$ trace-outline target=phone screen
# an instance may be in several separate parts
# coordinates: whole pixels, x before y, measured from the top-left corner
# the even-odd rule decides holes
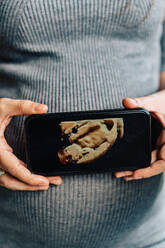
[[[96,113],[92,115],[88,114],[73,114],[53,113],[41,115],[31,115],[26,122],[25,129],[27,156],[28,166],[34,173],[46,175],[59,175],[72,173],[108,171],[122,171],[122,170],[142,168],[149,166],[151,157],[151,151],[150,118],[149,114],[143,111],[130,111],[125,112],[123,111],[111,112],[105,111]]]

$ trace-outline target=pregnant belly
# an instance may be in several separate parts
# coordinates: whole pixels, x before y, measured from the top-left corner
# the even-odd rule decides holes
[[[135,230],[138,226],[146,221],[146,213],[150,213],[153,205],[162,185],[162,176],[160,175],[148,179],[129,182],[125,182],[121,179],[116,179],[109,173],[68,176],[63,176],[63,184],[58,187],[51,186],[48,191],[42,192],[15,192],[0,188],[0,219],[1,217],[0,230],[4,230],[0,234],[0,240],[4,240],[6,234],[8,238],[4,241],[10,242],[10,237],[14,237],[15,241],[21,244],[27,242],[29,245],[40,244],[40,247],[53,247],[62,248],[66,247],[70,248],[85,247],[89,248],[104,247],[109,247],[116,248],[116,242],[124,237],[128,236],[131,230]]]

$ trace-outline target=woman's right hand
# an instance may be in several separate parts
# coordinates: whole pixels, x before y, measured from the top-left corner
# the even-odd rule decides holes
[[[39,190],[47,190],[50,183],[57,185],[61,184],[62,181],[60,176],[52,177],[46,177],[38,175],[33,174],[26,168],[27,166],[26,164],[15,156],[11,147],[7,143],[4,136],[5,129],[10,122],[12,116],[19,116],[23,115],[27,116],[33,114],[41,114],[46,113],[48,109],[47,105],[41,104],[27,100],[18,100],[7,98],[0,98],[0,169],[4,170],[6,173],[0,176],[0,186],[13,190],[28,190],[32,191]]]

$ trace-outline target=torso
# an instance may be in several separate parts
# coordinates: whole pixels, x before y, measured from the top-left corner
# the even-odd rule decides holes
[[[48,104],[50,112],[114,108],[122,107],[122,99],[129,96],[136,97],[150,94],[158,90],[159,84],[160,54],[160,39],[162,27],[163,9],[163,0],[118,0],[84,0],[80,1],[74,0],[23,0],[0,0],[0,97],[7,97],[29,99]],[[73,176],[63,178],[63,184],[59,187],[51,187],[48,192],[13,192],[0,188],[0,213],[2,221],[0,227],[8,233],[8,225],[12,226],[9,237],[13,235],[18,239],[18,243],[22,245],[25,240],[31,240],[33,245],[36,241],[36,247],[54,247],[81,248],[112,247],[119,248],[114,244],[131,230],[135,230],[140,224],[145,222],[146,211],[152,213],[152,206],[162,186],[162,175],[144,180],[126,183],[122,180],[113,178],[111,174],[105,173],[93,175]],[[23,133],[23,124],[24,118],[18,117],[13,119],[6,132],[7,141],[12,145],[17,156],[25,161],[25,155]],[[5,243],[4,234],[0,231],[0,241]],[[7,218],[9,212],[14,214]],[[29,231],[26,226],[30,226]]]

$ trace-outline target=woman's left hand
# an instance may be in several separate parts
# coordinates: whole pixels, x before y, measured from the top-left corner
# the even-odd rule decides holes
[[[165,171],[165,89],[154,94],[145,97],[135,98],[127,98],[123,99],[123,104],[127,109],[131,109],[138,108],[138,107],[143,108],[149,111],[152,115],[153,116],[160,121],[163,127],[162,131],[157,141],[157,149],[153,151],[151,157],[152,157],[150,166],[146,168],[133,171],[116,172],[115,175],[118,179],[122,177],[127,181],[151,177],[161,173]]]

